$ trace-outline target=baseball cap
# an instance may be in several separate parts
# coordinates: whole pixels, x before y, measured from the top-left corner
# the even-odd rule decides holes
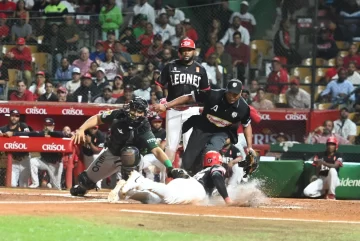
[[[298,79],[292,79],[290,82],[290,84],[294,84],[298,86],[300,85],[300,83]]]
[[[247,1],[243,1],[242,0],[241,5],[244,5],[249,6],[249,3]]]
[[[5,13],[1,12],[0,15],[0,19],[7,19],[7,17]]]
[[[123,80],[123,77],[120,75],[116,75],[114,78],[114,82],[118,77],[118,79]]]
[[[109,30],[107,33],[107,35],[111,35],[109,34],[114,35],[115,35],[115,31],[113,30]]]
[[[103,92],[104,90],[108,90],[112,91],[113,90],[112,86],[108,85],[107,85],[103,88]]]
[[[48,126],[54,126],[55,124],[54,120],[51,118],[45,118],[45,120],[44,124]]]
[[[5,116],[20,116],[20,112],[18,110],[14,109],[9,111],[11,112],[9,114],[5,114]]]
[[[281,62],[279,57],[275,57],[271,60],[274,62]]]
[[[98,40],[95,45],[95,46],[99,44],[103,46],[104,45],[103,41],[99,40]]]
[[[105,73],[105,69],[102,67],[98,67],[96,70],[96,72],[101,71],[104,75]]]
[[[86,74],[82,75],[81,79],[92,79],[92,77],[90,73],[84,73]]]
[[[17,45],[25,45],[26,42],[24,38],[18,38],[16,42]]]
[[[190,24],[191,23],[189,18],[185,18],[187,19],[184,19],[183,23],[186,24]]]
[[[242,83],[241,81],[236,79],[233,79],[229,81],[227,85],[226,91],[229,92],[237,94],[241,94],[240,93],[242,90]]]
[[[67,93],[67,89],[65,87],[61,86],[57,89],[57,92]]]
[[[162,40],[162,36],[160,34],[156,34],[153,38],[155,39],[153,40],[157,39]]]
[[[72,71],[73,75],[75,73],[80,74],[81,73],[80,68],[76,67],[74,67]]]
[[[128,68],[136,68],[135,64],[131,62],[131,63],[128,64]]]
[[[249,95],[250,95],[250,94],[249,90],[245,89],[241,91],[243,92],[241,93],[245,93]]]
[[[37,75],[41,75],[45,77],[45,73],[43,71],[39,71],[36,73],[36,77]]]
[[[158,69],[156,69],[155,68],[154,73],[156,73],[160,74],[162,72]]]
[[[163,122],[163,120],[160,116],[156,116],[150,121],[153,122]]]
[[[124,91],[133,91],[133,87],[131,85],[127,85],[124,87]]]

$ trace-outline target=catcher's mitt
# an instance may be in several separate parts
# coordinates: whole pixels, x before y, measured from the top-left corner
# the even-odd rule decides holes
[[[190,176],[184,169],[178,168],[174,168],[168,171],[168,177],[174,178],[174,179],[178,178],[182,178],[186,179],[190,178]]]
[[[244,169],[245,174],[244,177],[245,178],[249,175],[250,175],[256,171],[259,165],[258,157],[257,157],[255,153],[249,152],[244,161],[239,162],[238,165],[239,167],[243,167]]]

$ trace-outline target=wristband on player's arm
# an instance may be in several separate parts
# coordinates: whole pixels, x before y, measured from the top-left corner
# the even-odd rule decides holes
[[[155,93],[158,100],[161,100],[159,99],[163,98],[163,92],[162,91],[158,91]]]

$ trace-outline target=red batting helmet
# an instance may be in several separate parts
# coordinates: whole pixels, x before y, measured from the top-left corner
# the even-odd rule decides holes
[[[195,44],[193,40],[189,38],[185,38],[181,40],[179,47],[179,51],[183,48],[188,48],[196,50],[195,49]]]
[[[338,141],[336,137],[332,136],[328,138],[326,142],[326,144],[331,144],[329,143],[334,144],[336,145],[336,150],[338,147]]]
[[[210,151],[205,154],[203,162],[203,167],[210,167],[216,165],[221,165],[222,161],[222,157],[220,153],[215,151]]]

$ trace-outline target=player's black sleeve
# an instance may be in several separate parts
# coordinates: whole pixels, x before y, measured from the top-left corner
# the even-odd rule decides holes
[[[160,76],[158,78],[155,82],[155,84],[159,85],[160,87],[165,88],[168,82],[168,80],[170,77],[169,69],[169,64],[167,64],[163,69],[161,72]]]
[[[200,103],[205,103],[210,97],[211,99],[212,94],[214,90],[210,90],[206,91],[201,90],[199,91],[192,92],[193,97],[195,101],[195,102]]]
[[[228,197],[229,197],[226,187],[225,183],[225,179],[222,172],[218,171],[215,171],[211,173],[211,178],[216,188],[221,196],[225,199]]]
[[[113,121],[115,119],[120,115],[122,111],[120,110],[109,110],[111,111],[106,111],[101,114],[100,115],[100,119],[102,123],[111,124]]]
[[[210,90],[210,85],[209,81],[205,68],[201,66],[201,78],[199,88],[202,91],[206,91]]]
[[[246,115],[244,115],[244,116],[241,120],[241,124],[245,127],[251,123],[250,110],[250,109],[247,105]]]
[[[53,132],[49,132],[49,135],[52,137],[58,138],[62,138],[65,137],[64,133],[60,131],[51,131]]]

